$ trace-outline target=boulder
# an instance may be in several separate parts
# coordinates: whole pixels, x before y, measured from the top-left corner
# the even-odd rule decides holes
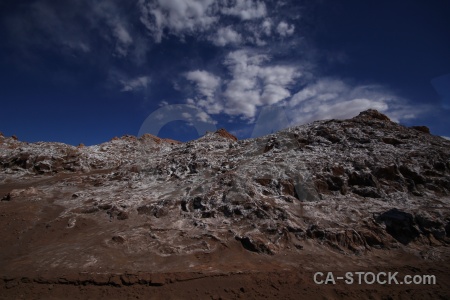
[[[426,134],[430,134],[431,133],[429,128],[426,126],[411,126],[413,127],[409,127],[415,130]]]
[[[367,110],[362,112],[356,117],[353,119],[372,119],[384,121],[392,121],[387,116],[381,113],[374,109],[369,109]]]
[[[406,245],[413,241],[421,235],[415,224],[413,214],[409,213],[394,208],[380,214],[375,218],[378,223],[384,223],[386,227],[386,231],[395,239],[401,243]]]
[[[261,239],[259,238],[253,238],[246,236],[241,237],[239,236],[235,236],[236,240],[240,242],[244,248],[245,249],[252,252],[267,254],[272,255],[274,254],[273,250]]]

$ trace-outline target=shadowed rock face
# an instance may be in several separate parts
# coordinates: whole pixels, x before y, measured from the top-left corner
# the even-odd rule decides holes
[[[56,267],[67,268],[114,265],[131,259],[136,265],[149,263],[147,257],[166,257],[218,251],[236,245],[244,250],[270,255],[289,249],[301,252],[304,244],[312,243],[343,253],[366,253],[374,248],[388,249],[402,245],[418,247],[445,247],[449,242],[450,202],[450,141],[430,134],[421,127],[407,128],[390,121],[388,117],[374,110],[369,110],[352,119],[320,121],[284,130],[268,136],[240,141],[223,129],[194,141],[182,143],[146,135],[139,139],[128,136],[94,146],[74,147],[59,143],[26,143],[10,138],[0,139],[0,187],[1,209],[13,215],[16,210],[26,210],[26,215],[22,235],[33,234],[28,244],[18,244],[10,232],[10,225],[1,226],[10,255],[4,255],[0,264],[19,268],[19,260],[12,259],[35,253],[37,258],[28,263],[39,269],[51,263]],[[86,249],[83,257],[67,254],[81,248]],[[55,238],[50,237],[48,228],[53,228]]]

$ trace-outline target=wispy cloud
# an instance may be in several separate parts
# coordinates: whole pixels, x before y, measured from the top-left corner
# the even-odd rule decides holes
[[[129,79],[121,79],[120,82],[122,86],[121,92],[133,92],[145,89],[147,88],[151,81],[150,77],[148,76],[142,76],[138,77]]]
[[[253,123],[258,113],[260,108],[280,104],[287,107],[286,114],[291,125],[303,124],[320,119],[342,119],[356,116],[359,112],[371,108],[376,109],[387,114],[394,121],[402,121],[416,117],[428,108],[409,105],[407,101],[387,88],[380,85],[356,85],[342,79],[316,76],[309,74],[309,76],[303,76],[301,66],[285,65],[273,63],[269,55],[247,50],[238,50],[229,53],[223,63],[228,70],[228,76],[221,78],[205,71],[195,71],[190,73],[189,80],[197,82],[197,95],[190,99],[188,103],[197,105],[213,115],[221,113],[231,116],[238,116]]]
[[[290,25],[287,23],[283,21],[278,24],[277,29],[276,29],[279,34],[284,37],[287,36],[289,36],[293,34],[295,29],[295,26],[291,24]]]
[[[211,35],[209,39],[213,42],[214,45],[224,47],[222,46],[230,45],[228,44],[236,45],[240,44],[242,40],[242,35],[237,32],[230,27],[232,26],[228,26],[223,28],[219,28],[215,35]]]
[[[116,24],[114,30],[114,34],[117,39],[116,43],[116,53],[117,53],[121,56],[126,56],[128,51],[128,47],[133,43],[133,40],[128,31],[120,24]]]
[[[123,92],[135,92],[149,89],[153,74],[144,62],[150,58],[149,51],[154,47],[159,47],[168,39],[199,42],[222,48],[217,51],[214,58],[215,66],[209,70],[208,63],[190,70],[174,68],[173,78],[166,78],[170,81],[180,75],[194,85],[194,95],[185,95],[189,104],[194,104],[211,114],[224,114],[253,121],[263,106],[286,104],[295,123],[303,123],[318,119],[350,117],[367,108],[375,108],[385,112],[395,120],[402,120],[416,117],[423,108],[414,107],[390,90],[380,85],[362,85],[340,78],[324,76],[320,72],[320,63],[312,59],[316,49],[302,40],[301,31],[298,21],[298,14],[279,14],[280,10],[291,10],[287,3],[256,0],[138,0],[136,6],[129,6],[132,13],[127,12],[120,1],[93,1],[82,0],[63,5],[49,0],[34,1],[27,9],[9,17],[3,24],[20,49],[32,49],[31,45],[73,58],[88,56],[93,65],[100,66],[115,88]],[[327,60],[346,62],[346,53],[326,53]],[[305,55],[304,60],[286,61],[293,50]],[[111,74],[110,67],[114,63],[117,74]],[[206,60],[201,53],[195,59]],[[177,58],[168,63],[177,65]],[[134,62],[134,68],[128,66]]]
[[[395,93],[384,87],[379,85],[353,85],[339,78],[319,78],[307,84],[291,98],[288,102],[293,123],[298,124],[302,124],[321,119],[330,119],[335,118],[340,119],[349,118],[355,116],[362,111],[371,108],[376,109],[389,115],[393,121],[398,121],[416,117],[423,108],[414,107],[408,104],[406,100],[396,95]]]
[[[208,40],[217,46],[236,45],[243,43],[262,45],[266,44],[265,38],[271,34],[271,18],[278,18],[274,15],[270,16],[267,1],[247,0],[225,0],[221,1],[205,0],[185,0],[181,1],[167,0],[139,0],[140,20],[153,38],[156,43],[161,43],[164,38],[177,37],[184,40],[186,36],[193,36],[200,40]],[[294,31],[294,26],[283,22],[279,26],[280,35],[284,36],[291,35]],[[258,32],[266,32],[264,37]]]
[[[266,4],[262,1],[244,0],[236,0],[234,1],[228,1],[228,3],[233,3],[230,5],[225,5],[221,10],[222,13],[226,15],[238,16],[241,20],[247,20],[258,19],[266,16],[267,12]]]
[[[203,0],[199,1],[191,0],[180,1],[166,0],[151,1],[139,0],[139,5],[141,13],[140,21],[142,22],[152,35],[156,42],[161,42],[166,29],[171,35],[177,35],[182,37],[186,34],[193,34],[197,32],[201,32],[209,29],[212,25],[218,21],[217,12],[217,8],[213,0]]]

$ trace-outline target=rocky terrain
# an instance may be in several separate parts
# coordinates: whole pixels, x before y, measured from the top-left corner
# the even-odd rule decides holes
[[[298,298],[301,294],[313,298],[359,298],[361,293],[368,293],[375,299],[387,298],[449,298],[450,261],[450,141],[433,135],[423,126],[407,128],[391,121],[384,115],[374,110],[368,110],[349,120],[328,120],[286,129],[268,136],[240,141],[223,129],[186,143],[158,138],[147,134],[139,138],[127,135],[96,146],[71,146],[59,143],[28,143],[0,135],[0,274],[0,298],[55,298],[66,297],[123,298],[143,295],[176,299],[213,298]],[[318,286],[311,280],[315,271],[346,271],[399,271],[405,273],[434,274],[439,278],[435,286]]]

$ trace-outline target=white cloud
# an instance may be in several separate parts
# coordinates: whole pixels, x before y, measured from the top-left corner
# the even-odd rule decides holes
[[[128,47],[132,44],[133,40],[128,31],[120,24],[116,24],[115,28],[114,29],[114,35],[116,36],[117,40],[116,51],[119,55],[120,56],[126,56]]]
[[[290,96],[289,86],[300,76],[300,72],[294,66],[274,65],[268,65],[269,59],[268,55],[253,53],[247,50],[238,50],[228,54],[224,64],[228,71],[230,78],[226,81],[205,71],[194,71],[190,72],[185,76],[188,80],[195,82],[198,95],[193,99],[189,99],[188,103],[197,105],[212,114],[224,113],[229,115],[240,116],[248,120],[252,120],[255,116],[259,107],[266,105],[271,105],[276,104]]]
[[[450,140],[450,137],[444,136],[440,136],[443,138],[447,140]]]
[[[228,26],[223,28],[219,28],[216,34],[212,35],[210,38],[214,45],[223,47],[229,44],[233,44],[235,45],[241,43],[242,39],[242,38],[241,34],[240,34],[231,28],[231,26]]]
[[[121,91],[124,92],[141,90],[147,88],[147,87],[151,81],[150,77],[148,76],[142,76],[131,79],[124,79],[120,80],[122,87]]]
[[[199,111],[196,115],[197,119],[198,120],[202,122],[213,124],[217,124],[217,121],[213,120],[207,113],[203,111]]]
[[[290,66],[278,65],[272,66],[263,64],[269,61],[269,57],[266,55],[251,53],[245,50],[239,50],[228,54],[225,64],[228,68],[232,79],[228,83],[223,95],[226,100],[226,112],[232,115],[242,115],[248,119],[254,118],[258,107],[265,105],[272,105],[278,103],[291,95],[288,88],[300,74],[296,67]]]
[[[238,17],[242,20],[249,20],[261,18],[267,15],[267,11],[266,6],[264,2],[259,1],[247,0],[237,0],[228,2],[234,3],[230,6],[227,6],[221,9],[221,12],[226,15],[230,15]]]
[[[261,27],[264,33],[268,36],[270,36],[272,33],[272,25],[273,25],[271,20],[270,19],[266,19],[266,21],[265,19],[261,25]]]
[[[196,83],[196,87],[199,93],[203,96],[210,98],[214,96],[214,93],[220,83],[220,79],[209,72],[200,70],[195,70],[197,71],[192,71],[185,74],[185,77],[190,81]]]
[[[295,125],[302,124],[322,119],[342,119],[354,117],[360,112],[372,108],[385,113],[394,121],[402,120],[416,116],[418,109],[407,105],[403,99],[394,95],[392,92],[378,85],[365,85],[353,86],[341,80],[332,78],[323,78],[307,85],[292,97],[288,102],[290,109],[289,113]]]
[[[281,21],[278,25],[276,30],[280,35],[284,37],[285,36],[289,36],[293,34],[295,29],[295,26],[292,24],[290,25],[283,21]]]
[[[185,112],[181,113],[181,117],[186,121],[192,126],[194,121],[198,121],[210,124],[217,124],[217,121],[213,120],[208,113],[205,112],[197,108],[195,109],[190,109],[191,113],[189,112]]]
[[[183,112],[182,115],[182,117],[188,120],[191,120],[192,119],[192,115],[191,114],[187,112]]]
[[[115,33],[119,41],[124,44],[129,44],[133,42],[133,40],[128,32],[122,25],[118,24],[117,24],[115,29]]]
[[[204,109],[206,109],[208,113],[215,114],[220,113],[223,109],[222,105],[216,96],[216,92],[220,84],[220,78],[206,71],[196,70],[197,71],[192,71],[185,74],[186,79],[196,84],[196,90],[198,94],[195,100],[193,99],[188,99],[188,104],[195,104]]]
[[[212,24],[216,23],[218,19],[216,15],[216,7],[213,0],[161,0],[153,1],[139,0],[139,6],[141,14],[140,20],[150,32],[154,38],[156,42],[161,42],[165,29],[171,34],[182,36],[188,33],[202,32],[210,28]]]
[[[219,1],[209,0],[139,0],[138,4],[140,15],[140,20],[157,43],[161,43],[164,37],[170,36],[175,36],[183,40],[187,35],[196,36],[196,38],[201,40],[206,39],[221,47],[230,44],[239,44],[242,40],[259,45],[264,45],[266,42],[258,37],[252,38],[256,32],[247,30],[247,25],[251,24],[259,27],[261,18],[265,18],[268,12],[264,1],[246,0],[223,0]],[[236,23],[230,16],[238,18],[246,23],[244,24]],[[263,28],[257,30],[271,33],[265,22]],[[232,24],[235,28],[231,29]]]

